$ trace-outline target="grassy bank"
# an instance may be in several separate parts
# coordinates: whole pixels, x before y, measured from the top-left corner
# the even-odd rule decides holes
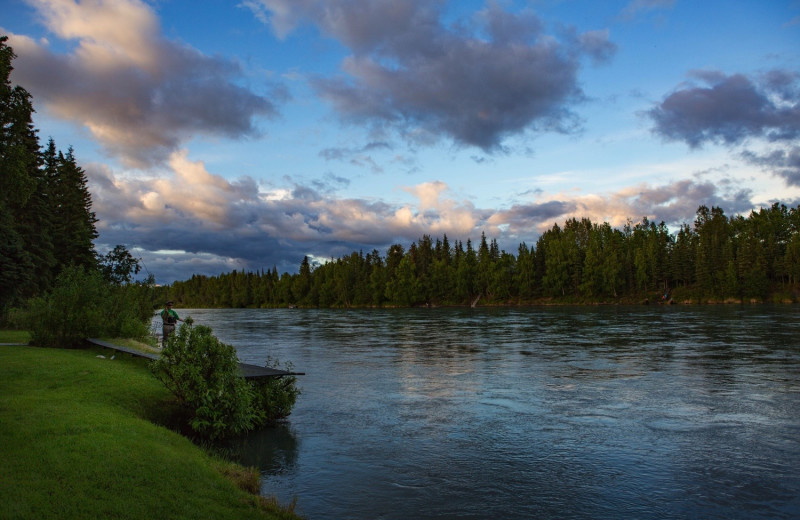
[[[0,332],[0,344],[6,343],[11,344],[27,344],[31,341],[31,336],[30,332],[21,330],[14,330],[2,329]]]
[[[171,394],[149,371],[144,360],[118,355],[112,361],[107,350],[69,350],[2,346],[0,351],[0,495],[7,498],[0,503],[0,518],[61,519],[109,518],[128,519],[155,518],[213,518],[217,519],[296,518],[292,514],[240,488],[254,486],[252,473],[244,478],[246,484],[237,486],[228,475],[240,473],[242,469],[213,457],[182,436],[158,424],[167,424],[175,411]]]

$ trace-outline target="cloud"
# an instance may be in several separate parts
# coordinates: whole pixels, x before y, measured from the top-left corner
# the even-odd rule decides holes
[[[786,149],[777,149],[765,154],[760,154],[750,151],[743,151],[742,156],[747,162],[761,167],[779,177],[783,178],[788,186],[800,187],[800,146],[793,146]]]
[[[653,131],[667,141],[683,141],[694,149],[708,143],[732,145],[741,143],[749,138],[765,138],[773,142],[796,140],[800,134],[800,75],[792,72],[775,70],[755,80],[741,74],[727,76],[717,71],[696,71],[692,75],[703,82],[705,86],[686,85],[665,97],[662,102],[646,113],[655,124]]]
[[[380,141],[378,142],[372,142],[360,148],[338,147],[324,149],[318,154],[327,161],[338,160],[342,160],[356,166],[368,168],[374,173],[383,173],[384,169],[376,161],[371,152],[389,151],[393,148],[388,143]]]
[[[670,9],[675,5],[675,0],[631,0],[622,11],[619,16],[623,20],[631,20],[642,14],[657,10],[666,9]]]
[[[753,206],[749,190],[735,189],[728,193],[720,190],[721,185],[706,181],[684,179],[658,186],[642,184],[625,188],[614,193],[585,195],[559,194],[539,197],[536,202],[525,204],[516,204],[507,210],[496,211],[487,221],[490,231],[496,236],[517,237],[521,240],[542,233],[556,224],[561,225],[570,218],[587,218],[598,224],[607,222],[614,227],[621,228],[629,219],[638,222],[643,216],[654,222],[662,221],[674,228],[692,221],[699,205],[722,207],[729,215],[749,211]]]
[[[260,0],[246,3],[280,37],[287,37],[300,23],[312,23],[324,34],[337,40],[353,52],[343,60],[339,77],[313,77],[312,85],[320,96],[331,104],[344,121],[369,125],[377,136],[395,131],[412,144],[432,144],[444,136],[458,145],[476,147],[488,152],[502,151],[507,138],[531,132],[575,132],[581,123],[571,107],[585,98],[577,80],[581,57],[586,56],[596,60],[608,60],[617,48],[609,41],[607,32],[595,31],[559,40],[545,33],[543,22],[530,10],[513,13],[504,10],[494,1],[472,18],[447,25],[443,22],[445,2],[422,0],[383,0],[371,2],[355,2],[347,0]]]
[[[152,176],[120,174],[103,165],[91,164],[86,169],[102,242],[100,250],[122,243],[142,258],[149,271],[162,283],[191,277],[192,273],[213,275],[232,270],[252,270],[278,268],[279,272],[296,272],[303,257],[336,258],[361,250],[385,252],[392,243],[407,245],[426,234],[438,237],[446,235],[453,240],[477,239],[483,231],[511,252],[523,241],[533,245],[541,232],[572,217],[623,226],[629,218],[637,221],[643,216],[675,226],[693,220],[698,205],[720,206],[729,214],[748,212],[753,206],[750,192],[736,188],[735,183],[682,180],[658,186],[642,184],[604,195],[556,194],[549,197],[538,191],[528,193],[536,200],[497,210],[476,207],[472,202],[456,199],[445,182],[435,180],[401,188],[413,197],[413,203],[393,203],[337,196],[330,186],[345,180],[329,176],[306,185],[265,186],[246,176],[232,181],[208,171],[202,162],[188,160],[185,150],[172,153],[163,170]]]
[[[157,18],[148,5],[136,0],[110,0],[78,3],[70,0],[28,0],[38,11],[47,28],[59,38],[76,42],[75,49],[65,55],[52,51],[46,41],[38,42],[25,36],[11,35],[10,42],[18,56],[14,64],[14,81],[24,86],[57,117],[82,124],[110,155],[120,157],[128,166],[147,167],[162,163],[185,141],[200,134],[233,138],[259,135],[255,120],[259,117],[273,118],[278,115],[277,103],[286,99],[286,91],[279,85],[266,86],[268,95],[258,94],[238,84],[244,73],[237,63],[218,57],[207,56],[189,47],[164,39]]]
[[[418,204],[398,205],[353,198],[336,198],[327,187],[347,180],[329,176],[319,183],[295,185],[289,189],[260,186],[252,178],[246,177],[230,181],[208,171],[202,162],[188,160],[185,150],[172,153],[165,168],[154,176],[117,174],[105,165],[91,164],[86,168],[102,241],[108,247],[118,244],[141,250],[148,263],[167,261],[159,251],[179,252],[176,257],[187,259],[199,254],[211,266],[246,266],[250,269],[278,267],[284,271],[295,271],[303,256],[309,254],[318,257],[338,257],[360,249],[384,248],[395,242],[408,243],[427,233],[470,235],[479,219],[472,205],[446,198],[447,187],[442,183],[426,183],[405,189],[419,200]],[[189,278],[197,264],[181,262],[168,264],[174,280]],[[178,265],[185,265],[187,270],[181,273],[177,271]],[[315,186],[323,186],[327,191],[321,194]]]

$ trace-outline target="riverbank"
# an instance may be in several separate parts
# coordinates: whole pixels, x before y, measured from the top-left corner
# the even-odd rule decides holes
[[[3,346],[0,350],[0,443],[3,447],[3,456],[0,460],[0,495],[13,498],[0,505],[0,517],[25,519],[146,518],[295,519],[296,514],[259,495],[258,473],[227,462],[211,455],[168,427],[176,409],[172,395],[149,371],[144,360],[121,356],[115,358],[101,349],[50,349],[19,346]]]

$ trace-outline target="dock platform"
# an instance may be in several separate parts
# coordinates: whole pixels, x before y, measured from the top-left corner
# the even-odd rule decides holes
[[[292,372],[254,365],[239,362],[239,371],[241,376],[246,379],[256,379],[268,377],[279,377],[305,375],[303,372]],[[87,341],[95,345],[132,355],[132,356],[141,357],[153,360],[159,359],[159,354],[150,352],[146,352],[118,345],[102,340],[95,338],[89,338]]]

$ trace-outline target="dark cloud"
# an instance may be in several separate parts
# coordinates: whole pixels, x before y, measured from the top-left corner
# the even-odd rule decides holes
[[[643,216],[675,226],[693,221],[698,205],[720,206],[730,215],[747,212],[753,207],[750,191],[738,189],[734,183],[683,180],[660,186],[641,186],[602,196],[565,196],[557,200],[515,204],[504,210],[484,209],[448,198],[448,185],[438,181],[405,188],[419,202],[410,205],[337,197],[318,183],[292,185],[291,189],[263,189],[247,176],[232,182],[204,171],[201,164],[178,157],[171,160],[172,172],[164,172],[156,179],[114,175],[107,167],[91,165],[86,168],[99,225],[102,249],[122,244],[143,258],[148,270],[162,283],[189,278],[193,273],[213,275],[234,270],[253,270],[277,268],[280,272],[296,272],[304,256],[320,259],[338,258],[359,250],[385,252],[392,243],[406,246],[426,234],[439,237],[445,234],[452,240],[478,239],[482,231],[513,252],[521,241],[533,245],[540,232],[571,217],[588,217],[594,222],[623,226],[628,218],[637,221]],[[782,158],[776,156],[760,159],[773,163]],[[342,179],[328,178],[335,184]]]
[[[504,212],[505,217],[511,222],[520,221],[546,221],[566,215],[576,210],[578,205],[573,201],[549,201],[544,203],[524,204],[518,204],[513,206],[508,210]]]
[[[340,77],[315,77],[311,83],[321,97],[329,101],[345,121],[370,125],[377,135],[395,130],[411,143],[430,144],[445,136],[460,145],[474,146],[489,152],[502,151],[505,138],[530,132],[574,132],[581,123],[570,107],[584,98],[577,80],[581,57],[586,55],[594,59],[607,59],[616,51],[605,32],[597,31],[560,40],[544,33],[542,21],[529,9],[513,14],[492,3],[470,20],[461,20],[449,26],[442,22],[444,3],[425,0],[388,0],[372,2],[354,2],[343,0],[262,0],[247,4],[270,22],[278,35],[287,35],[295,25],[307,20],[351,49],[353,54],[344,60]]]
[[[92,164],[86,167],[103,247],[110,248],[119,243],[137,249],[161,282],[163,277],[188,278],[193,272],[208,274],[236,269],[257,269],[277,266],[280,270],[294,272],[305,254],[319,258],[334,258],[359,250],[384,250],[393,243],[409,243],[426,233],[446,233],[452,236],[470,234],[485,215],[470,206],[439,198],[446,187],[438,183],[428,183],[407,190],[421,202],[417,207],[351,198],[336,198],[328,187],[348,181],[331,176],[308,185],[296,184],[290,189],[262,189],[249,177],[229,181],[205,171],[201,164],[176,155],[169,161],[173,171],[162,172],[157,178],[117,176],[105,166]],[[159,264],[171,275],[154,271]]]
[[[738,144],[752,137],[764,137],[772,141],[796,140],[800,134],[800,74],[784,71],[772,71],[757,81],[740,74],[726,76],[718,72],[705,71],[693,74],[707,86],[686,86],[667,96],[662,102],[647,113],[655,124],[654,132],[667,140],[682,141],[695,148],[707,143]]]
[[[742,153],[743,158],[750,163],[759,166],[773,174],[783,178],[788,186],[795,186],[800,187],[800,146],[794,146],[787,149],[775,150],[769,153],[764,154],[760,154],[750,151],[746,151]]]
[[[602,63],[610,61],[618,49],[617,45],[610,41],[608,29],[603,31],[591,31],[578,36],[578,41],[585,53],[592,57],[595,63]]]
[[[85,127],[110,155],[118,156],[131,166],[146,167],[162,163],[186,140],[202,134],[232,138],[258,135],[256,117],[277,117],[277,104],[287,98],[287,90],[278,84],[263,86],[267,93],[261,94],[239,85],[244,73],[237,63],[215,56],[207,56],[189,47],[169,41],[160,36],[152,13],[142,4],[130,7],[139,15],[131,20],[124,20],[104,11],[110,6],[81,4],[65,9],[64,20],[48,11],[50,29],[66,39],[76,41],[78,46],[70,54],[60,54],[25,37],[11,37],[10,42],[18,55],[13,74],[14,81],[24,86],[55,116],[77,122]],[[96,16],[98,23],[81,25],[85,32],[63,32],[71,16],[92,20]],[[138,37],[116,36],[109,19],[119,25],[118,32],[125,33],[124,24],[130,24],[143,33]]]

